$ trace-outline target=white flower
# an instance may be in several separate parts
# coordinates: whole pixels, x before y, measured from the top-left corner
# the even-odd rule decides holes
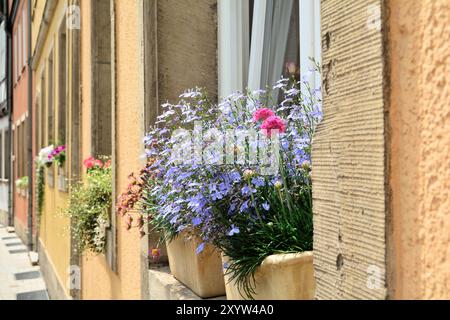
[[[94,230],[95,234],[93,241],[97,251],[101,252],[104,250],[106,242],[106,228],[108,225],[108,220],[106,219],[101,215],[97,218],[97,225]]]
[[[47,147],[40,150],[38,155],[36,161],[38,165],[44,165],[52,162],[53,161],[49,159],[49,155],[53,152],[54,148],[54,145],[51,145]]]

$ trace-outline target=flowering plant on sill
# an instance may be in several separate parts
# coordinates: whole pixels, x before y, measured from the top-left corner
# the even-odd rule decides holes
[[[36,158],[36,162],[37,166],[42,167],[46,166],[49,167],[50,167],[53,161],[51,155],[54,150],[55,150],[54,145],[50,145],[50,146],[44,148],[40,150],[37,157]]]
[[[151,170],[151,167],[155,160],[150,158],[145,167],[136,173],[131,173],[128,178],[129,179],[129,183],[125,191],[119,195],[116,206],[117,213],[125,219],[125,226],[127,230],[134,228],[138,228],[141,237],[145,236],[146,233],[144,227],[145,226],[144,219],[140,205],[141,204],[140,199],[142,198],[144,185],[149,183],[149,179],[154,179],[154,174]],[[137,222],[133,227],[133,218],[131,213],[135,213],[138,215]]]
[[[110,166],[110,162],[107,157],[101,157],[101,159],[97,159],[90,157],[84,161],[87,172],[85,181],[80,182],[73,186],[70,194],[69,205],[64,211],[65,214],[72,218],[74,222],[72,228],[80,250],[82,252],[88,250],[95,253],[104,253],[106,242],[106,228],[109,224],[109,210],[112,205],[112,171]]]
[[[221,101],[218,106],[212,103],[204,91],[198,89],[182,94],[179,104],[163,104],[165,112],[159,117],[155,127],[145,138],[148,157],[158,157],[152,166],[157,178],[147,183],[142,200],[155,228],[164,232],[167,240],[171,240],[182,231],[200,235],[204,242],[197,248],[197,252],[202,252],[205,243],[210,243],[221,249],[230,260],[227,270],[240,289],[251,297],[253,293],[255,271],[265,258],[273,254],[312,251],[313,237],[311,180],[311,142],[316,127],[322,118],[320,91],[311,88],[306,80],[298,81],[294,78],[282,79],[270,90],[233,94]],[[180,127],[191,128],[190,132]]]
[[[17,188],[25,191],[29,184],[29,179],[27,175],[16,180],[15,183]]]
[[[48,156],[48,159],[50,163],[55,163],[60,167],[62,167],[63,166],[66,159],[66,147],[64,144],[53,149]]]

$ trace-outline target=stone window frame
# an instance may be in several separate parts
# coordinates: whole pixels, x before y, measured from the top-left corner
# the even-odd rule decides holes
[[[389,151],[386,146],[389,142],[389,71],[388,23],[388,8],[384,0],[353,0],[351,12],[346,4],[329,0],[321,0],[322,9],[322,47],[323,107],[324,119],[319,126],[315,136],[312,151],[313,172],[314,248],[314,268],[316,280],[316,299],[387,299],[391,294],[394,263],[392,248],[392,239],[389,185]]]
[[[114,94],[114,60],[115,54],[113,42],[114,38],[114,0],[97,0],[91,2],[91,58],[91,95],[92,99],[91,110],[91,152],[93,156],[110,156],[113,173],[113,190],[112,199],[115,199],[114,192],[115,188],[114,184],[115,178],[115,158],[113,145],[115,133],[114,132],[115,103]],[[105,257],[108,264],[112,271],[117,272],[117,228],[115,215],[114,202],[110,210],[110,222],[106,229],[106,244]],[[105,81],[109,75],[110,81]]]

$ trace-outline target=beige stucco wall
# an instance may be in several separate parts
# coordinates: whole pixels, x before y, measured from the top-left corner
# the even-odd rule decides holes
[[[450,2],[427,0],[416,1],[406,0],[389,0],[390,12],[391,86],[391,104],[390,115],[391,137],[390,151],[391,155],[391,185],[393,225],[393,298],[408,299],[450,299],[450,88]]]
[[[142,138],[144,134],[143,125],[143,108],[144,104],[143,87],[144,83],[143,78],[142,5],[142,1],[117,0],[115,4],[115,20],[120,22],[115,27],[116,73],[116,130],[115,151],[117,160],[115,164],[116,186],[119,192],[127,186],[127,178],[130,173],[138,169],[143,165],[141,157],[143,151]],[[126,230],[120,218],[117,223],[117,253],[118,273],[113,272],[107,263],[104,255],[93,256],[85,255],[82,260],[82,299],[141,299],[140,240],[138,232]],[[89,132],[90,122],[89,104],[90,100],[90,66],[88,62],[90,55],[90,30],[88,23],[84,24],[87,19],[83,19],[82,34],[82,67],[83,99],[83,157],[87,157],[90,153],[90,136]],[[89,1],[82,1],[82,17],[90,17]]]
[[[69,274],[70,256],[70,219],[66,216],[62,214],[62,209],[67,205],[68,197],[67,192],[60,191],[58,187],[58,178],[56,165],[52,165],[49,169],[46,169],[46,180],[48,170],[53,170],[55,185],[51,188],[46,182],[45,191],[45,198],[43,212],[40,221],[40,228],[39,232],[40,244],[40,250],[46,254],[48,263],[46,269],[50,270],[61,286],[64,290],[65,297],[58,296],[53,298],[66,298],[70,296],[66,286],[67,278]],[[35,69],[34,71],[36,75],[35,90],[37,95],[41,94],[41,77],[42,73],[47,67],[48,58],[52,49],[54,52],[54,105],[54,136],[57,136],[58,111],[59,91],[58,84],[58,50],[57,37],[58,31],[65,14],[65,1],[58,1],[50,21],[48,29],[43,39],[43,44],[40,52],[36,54]],[[43,7],[44,3],[38,1],[32,26],[33,30],[33,34],[37,34],[42,22]],[[33,48],[35,48],[37,38],[33,36]],[[48,72],[45,70],[45,81],[48,82]],[[45,94],[47,100],[46,105],[48,105],[48,93]],[[46,83],[45,88],[49,88]]]

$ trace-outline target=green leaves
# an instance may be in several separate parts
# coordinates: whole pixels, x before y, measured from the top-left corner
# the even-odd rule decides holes
[[[74,220],[72,229],[77,240],[80,251],[84,251],[89,250],[95,253],[104,253],[106,238],[105,229],[109,221],[109,210],[112,205],[112,172],[110,166],[89,171],[87,175],[86,181],[77,183],[72,189],[70,196],[69,206],[64,212]]]

